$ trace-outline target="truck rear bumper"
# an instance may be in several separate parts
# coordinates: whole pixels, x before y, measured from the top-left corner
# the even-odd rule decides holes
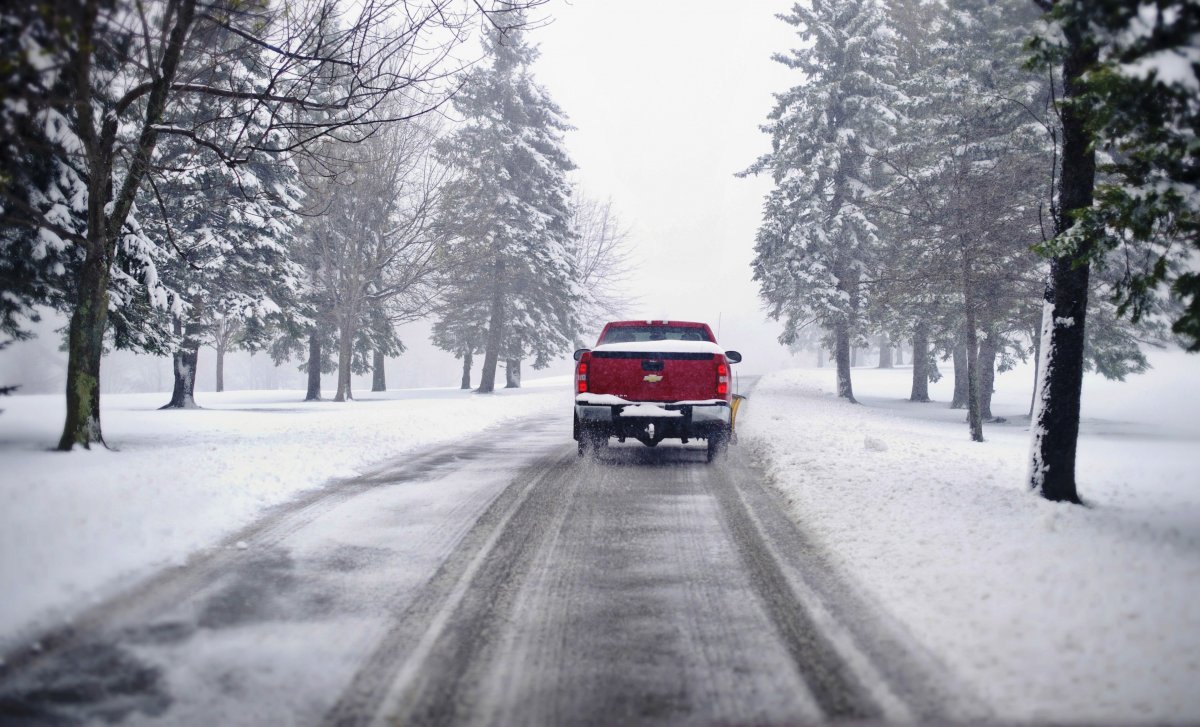
[[[731,409],[729,403],[681,404],[667,404],[652,402],[631,402],[627,404],[615,405],[575,404],[575,418],[578,425],[574,438],[579,439],[580,430],[587,430],[601,436],[644,438],[650,430],[652,439],[677,438],[706,438],[715,433],[728,433],[731,425]]]

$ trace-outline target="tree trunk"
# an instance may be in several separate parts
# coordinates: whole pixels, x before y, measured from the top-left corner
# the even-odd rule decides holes
[[[351,322],[356,316],[346,315],[340,323],[339,328],[339,341],[337,379],[337,386],[334,402],[344,402],[353,399],[351,388],[351,365],[352,361],[354,332]]]
[[[967,363],[967,407],[969,428],[972,440],[978,442],[984,441],[980,401],[979,348],[977,327],[973,296],[969,292],[965,297],[966,318],[965,335],[965,343]]]
[[[194,392],[200,342],[191,323],[186,326],[178,316],[174,318],[174,330],[177,335],[184,335],[180,347],[173,355],[173,364],[174,382],[172,396],[169,402],[159,409],[198,409],[194,399]]]
[[[995,418],[991,410],[992,397],[994,392],[995,370],[998,351],[996,344],[996,336],[994,331],[990,326],[985,328],[979,351],[980,391],[980,415],[985,422],[994,420]]]
[[[903,366],[905,362],[904,359],[904,350],[902,345],[899,344],[895,346],[895,365],[899,366]]]
[[[1034,440],[1031,487],[1039,489],[1045,498],[1054,501],[1080,502],[1074,477],[1083,369],[1083,333],[1089,272],[1086,264],[1075,268],[1070,258],[1056,258],[1052,264],[1054,290],[1049,292],[1043,325],[1048,330],[1043,334],[1048,343],[1040,354],[1040,376],[1032,428]]]
[[[952,355],[954,374],[954,383],[953,396],[950,408],[955,409],[965,408],[967,404],[968,389],[967,355],[965,343],[957,342],[953,350]]]
[[[892,346],[888,336],[883,333],[879,338],[879,345],[880,353],[879,357],[878,368],[885,369],[889,369],[893,368],[892,351]]]
[[[86,247],[68,332],[68,364],[66,378],[66,416],[58,450],[69,451],[77,445],[89,449],[94,442],[104,447],[100,418],[100,370],[109,299],[107,287],[111,276],[106,206],[112,197],[112,148],[104,149],[97,144],[93,132],[84,136],[88,180]],[[89,31],[93,30],[97,5],[85,6],[87,20],[80,29],[80,46],[85,47],[92,42]],[[77,63],[73,66],[79,77],[71,80],[80,88],[91,88],[91,63]],[[79,121],[91,131],[95,127],[90,105],[81,105],[89,117]]]
[[[521,384],[521,359],[506,359],[506,384],[505,388],[520,388]]]
[[[102,434],[100,416],[100,364],[107,318],[109,270],[103,252],[103,240],[97,240],[88,253],[81,272],[77,300],[71,317],[68,336],[68,362],[66,378],[66,418],[58,449],[67,452],[77,445],[89,449],[93,443],[105,446]]]
[[[922,321],[917,323],[913,336],[913,351],[912,364],[913,368],[910,401],[917,402],[929,402],[928,386],[930,375],[929,367],[930,359],[928,333],[929,328],[928,324]]]
[[[386,391],[385,365],[385,357],[382,351],[377,350],[373,352],[372,377],[372,392],[382,392]]]
[[[1033,437],[1030,485],[1049,500],[1079,503],[1075,478],[1075,466],[1084,358],[1085,329],[1092,240],[1081,240],[1071,252],[1053,259],[1051,265],[1051,289],[1047,290],[1043,316],[1043,339],[1036,411],[1032,427]],[[1068,44],[1063,66],[1064,102],[1061,113],[1063,142],[1056,235],[1064,232],[1072,225],[1071,212],[1092,205],[1095,176],[1095,151],[1083,117],[1069,102],[1080,94],[1079,78],[1098,58],[1097,45],[1084,42],[1085,29],[1075,20],[1064,23],[1063,30]]]
[[[503,338],[504,301],[503,288],[505,265],[503,258],[496,260],[493,294],[490,308],[488,334],[485,351],[485,356],[481,373],[480,387],[476,390],[480,393],[490,393],[494,391],[496,370],[498,363],[499,352]]]
[[[198,359],[199,346],[183,348],[173,354],[174,383],[172,397],[169,403],[159,409],[194,409],[199,408],[194,399],[194,390]]]
[[[92,105],[76,98],[79,125],[89,131],[82,135],[87,173],[87,234],[83,265],[80,269],[68,336],[68,363],[66,379],[66,415],[58,449],[66,452],[77,446],[88,448],[94,443],[104,446],[100,420],[100,370],[109,299],[107,287],[111,276],[109,261],[115,258],[118,237],[133,207],[135,195],[148,170],[158,133],[155,127],[162,119],[170,85],[174,81],[179,59],[194,19],[195,0],[185,0],[177,5],[178,11],[148,94],[143,124],[129,159],[127,172],[118,191],[114,195],[113,166],[119,122],[116,114],[106,114],[99,120],[94,118]],[[71,64],[76,76],[67,80],[81,90],[90,88],[93,80],[91,58],[97,3],[88,3],[85,12],[85,21],[78,29],[77,45],[90,61]]]
[[[321,401],[321,363],[322,356],[320,332],[315,328],[309,335],[309,355],[307,369],[308,381],[305,401]]]
[[[837,370],[837,392],[839,397],[845,398],[852,403],[858,403],[853,395],[851,375],[851,343],[848,323],[839,322],[834,325],[835,341],[835,354]]]
[[[857,367],[859,364],[859,351],[858,347],[852,346],[850,350],[850,367]]]
[[[976,302],[977,291],[974,283],[972,258],[970,254],[969,243],[963,242],[961,256],[961,281],[963,297],[964,322],[963,337],[966,351],[967,385],[967,408],[969,428],[972,440],[978,442],[984,442],[981,408],[979,362],[978,319],[978,310]],[[956,371],[956,389],[958,384]]]
[[[224,391],[224,359],[226,351],[226,346],[219,343],[216,347],[216,385],[215,390],[219,393]]]
[[[467,390],[471,388],[470,380],[471,374],[471,369],[473,362],[473,356],[471,352],[468,351],[463,354],[462,374],[460,388],[464,390]]]
[[[824,368],[826,363],[825,358],[825,352],[823,347],[818,346],[816,350],[816,354],[817,366],[820,368]]]
[[[1029,415],[1032,421],[1035,411],[1037,398],[1040,367],[1041,350],[1042,346],[1040,326],[1033,328],[1031,335],[1031,339],[1033,343],[1034,379],[1029,409]]]

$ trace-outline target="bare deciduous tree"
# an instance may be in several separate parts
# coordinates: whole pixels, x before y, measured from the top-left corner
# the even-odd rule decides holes
[[[314,283],[330,303],[331,320],[338,329],[337,381],[336,402],[353,398],[351,389],[352,357],[356,337],[360,332],[388,337],[394,325],[422,317],[430,311],[437,292],[435,277],[441,241],[432,223],[433,211],[446,172],[432,157],[432,142],[437,128],[424,123],[410,122],[386,126],[374,137],[354,147],[338,175],[314,179],[315,198],[322,200],[323,214],[311,220],[310,234],[317,265]],[[382,342],[375,342],[371,348],[378,350]]]
[[[52,264],[37,269],[56,293],[37,293],[70,311],[66,418],[59,449],[103,443],[100,418],[100,363],[110,319],[156,307],[185,306],[178,293],[160,285],[153,265],[160,243],[142,234],[134,207],[161,136],[175,136],[213,152],[227,165],[237,166],[252,153],[297,155],[326,140],[362,141],[382,122],[396,120],[390,101],[400,94],[423,101],[404,112],[416,116],[440,105],[453,89],[447,58],[482,17],[497,27],[524,20],[517,10],[546,1],[418,0],[366,0],[352,5],[331,0],[244,3],[227,0],[116,1],[54,0],[6,7],[0,37],[11,72],[3,79],[6,102],[0,110],[0,163],[10,175],[0,187],[0,220],[6,240],[25,237],[25,246],[5,245],[4,254],[21,254],[40,244]],[[179,124],[174,109],[210,106],[212,119],[251,118],[266,122],[261,134],[214,134],[203,116]],[[247,77],[267,79],[265,83],[246,84]]]
[[[634,259],[628,246],[629,230],[617,219],[611,200],[600,201],[589,197],[576,190],[573,196],[571,226],[576,231],[575,256],[579,278],[587,296],[584,306],[588,308],[580,318],[585,321],[603,321],[617,317],[635,301],[626,288],[626,283],[634,267]]]

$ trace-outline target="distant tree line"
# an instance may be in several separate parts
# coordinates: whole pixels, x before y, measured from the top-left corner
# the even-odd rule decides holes
[[[1030,484],[1049,499],[1078,502],[1074,466],[1082,373],[1089,368],[1116,380],[1148,368],[1141,346],[1175,340],[1192,352],[1200,350],[1200,279],[1195,269],[1200,172],[1195,141],[1200,130],[1200,6],[1179,0],[1136,4],[1117,0],[893,0],[813,1],[779,16],[798,31],[797,49],[775,56],[804,79],[780,94],[765,126],[773,147],[744,173],[772,175],[752,267],[771,315],[785,323],[782,341],[792,345],[813,337],[834,352],[838,395],[852,402],[851,351],[871,339],[912,342],[912,401],[928,401],[928,382],[938,376],[937,358],[954,359],[955,405],[967,408],[970,436],[982,442],[995,372],[1029,356],[1037,363]]]
[[[387,2],[178,0],[170,2],[54,0],[6,5],[0,16],[0,349],[26,337],[42,311],[53,308],[69,317],[66,417],[59,449],[102,444],[99,374],[103,353],[115,348],[173,357],[174,389],[166,408],[192,408],[200,346],[215,348],[218,391],[223,387],[223,355],[232,349],[269,350],[277,362],[299,358],[309,376],[308,399],[321,399],[321,374],[337,371],[336,400],[352,399],[351,374],[371,372],[375,390],[385,389],[384,361],[404,351],[395,326],[434,314],[437,344],[462,357],[484,355],[482,391],[492,390],[498,361],[506,361],[510,385],[518,385],[521,361],[540,368],[579,338],[588,309],[603,304],[623,266],[618,225],[596,231],[579,222],[596,204],[571,191],[566,176],[573,166],[561,144],[566,118],[530,74],[536,51],[525,39],[527,12],[547,0],[396,0]],[[472,69],[452,59],[482,30],[486,58]],[[596,247],[595,234],[619,244]]]

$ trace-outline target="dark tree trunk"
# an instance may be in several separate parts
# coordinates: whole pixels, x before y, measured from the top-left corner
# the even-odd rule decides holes
[[[979,349],[980,413],[984,421],[991,421],[995,419],[991,409],[992,396],[994,392],[995,370],[998,353],[995,331],[989,327],[984,330]]]
[[[521,359],[506,359],[506,384],[505,388],[520,388],[521,384]]]
[[[1067,258],[1056,258],[1052,264],[1054,290],[1047,294],[1052,300],[1043,325],[1049,328],[1049,349],[1041,353],[1041,378],[1038,383],[1038,404],[1033,424],[1034,440],[1032,486],[1039,489],[1045,498],[1054,501],[1080,502],[1074,477],[1083,369],[1083,334],[1089,272],[1085,264],[1073,269],[1073,261]]]
[[[351,366],[352,362],[354,333],[352,321],[357,320],[357,315],[345,315],[339,325],[339,339],[337,381],[337,387],[334,399],[335,402],[343,402],[353,399],[351,388]]]
[[[82,94],[75,100],[78,126],[87,130],[82,136],[87,174],[87,233],[83,265],[80,269],[68,335],[68,362],[66,380],[66,415],[58,449],[68,451],[79,445],[87,449],[94,443],[104,446],[100,420],[100,369],[108,311],[108,285],[111,275],[109,262],[115,258],[118,236],[132,210],[136,193],[147,172],[159,136],[155,125],[160,124],[182,51],[194,20],[195,0],[185,0],[177,5],[178,11],[146,97],[145,118],[120,188],[114,191],[113,166],[119,122],[116,114],[107,114],[97,121],[91,101]],[[87,3],[76,41],[84,58],[90,59],[98,3]],[[90,89],[93,80],[91,62],[74,62],[64,69],[76,89]]]
[[[196,404],[194,398],[195,379],[198,362],[199,346],[181,349],[173,354],[174,383],[172,395],[170,402],[159,409],[192,409],[199,408]]]
[[[954,374],[954,383],[953,396],[950,408],[955,409],[965,408],[967,404],[968,389],[967,358],[966,345],[961,342],[955,344],[952,355]]]
[[[835,341],[835,355],[837,370],[837,392],[839,397],[845,398],[852,403],[858,403],[853,395],[851,375],[851,343],[848,323],[840,322],[834,325]]]
[[[969,428],[972,440],[978,442],[984,441],[980,401],[979,348],[975,314],[973,310],[973,301],[971,295],[966,295],[966,314],[965,343],[967,363],[967,407]]]
[[[929,402],[928,385],[930,377],[929,365],[930,359],[928,333],[928,324],[922,321],[915,326],[913,337],[913,368],[910,401],[917,402]]]
[[[466,390],[471,388],[470,377],[471,379],[471,369],[473,362],[473,357],[472,353],[468,351],[463,354],[463,359],[461,383],[460,388]]]
[[[892,351],[892,346],[887,335],[885,334],[880,336],[879,341],[879,347],[880,351],[878,368],[885,369],[889,369],[893,368]]]
[[[480,384],[477,390],[480,394],[494,392],[496,371],[499,358],[499,352],[503,338],[504,303],[503,284],[505,269],[504,259],[498,259],[495,264],[495,272],[493,293],[490,309],[488,335],[485,351],[485,356],[482,368]]]
[[[322,356],[320,332],[314,328],[309,337],[309,356],[307,366],[307,384],[306,401],[321,401],[321,363]]]
[[[967,351],[968,388],[967,409],[969,430],[973,441],[980,442],[984,441],[981,409],[979,364],[977,334],[973,331],[968,334]]]
[[[1080,503],[1075,478],[1075,467],[1084,358],[1086,313],[1092,244],[1090,240],[1080,240],[1072,252],[1053,259],[1051,265],[1051,289],[1047,290],[1042,332],[1048,344],[1042,352],[1036,414],[1032,426],[1033,440],[1030,482],[1047,500]],[[1068,49],[1063,64],[1064,103],[1061,113],[1063,142],[1056,235],[1065,231],[1072,225],[1071,212],[1092,205],[1095,177],[1095,151],[1083,117],[1069,102],[1080,94],[1079,81],[1083,73],[1097,61],[1098,51],[1095,45],[1084,41],[1086,30],[1077,19],[1063,24]]]
[[[105,445],[102,434],[100,416],[100,364],[107,318],[109,270],[103,252],[103,239],[94,243],[98,249],[89,251],[81,272],[78,296],[71,318],[68,336],[68,362],[66,382],[66,418],[58,449],[68,451],[77,445],[88,449],[93,444]]]
[[[382,351],[373,351],[372,378],[372,392],[382,392],[386,391],[385,365],[385,357]]]
[[[173,368],[174,382],[171,400],[159,409],[192,409],[199,408],[194,401],[194,393],[200,341],[193,326],[189,324],[185,327],[180,318],[176,317],[173,322],[176,335],[184,335],[180,348],[173,355]]]
[[[224,391],[224,359],[226,351],[226,346],[219,343],[216,347],[216,385],[215,390],[219,393]]]
[[[969,428],[972,440],[978,442],[984,441],[983,432],[983,421],[981,412],[979,358],[977,290],[974,283],[972,258],[969,252],[969,245],[964,243],[962,247],[961,267],[964,317],[963,339],[965,343],[967,364],[967,408]],[[958,373],[956,369],[956,390]]]

